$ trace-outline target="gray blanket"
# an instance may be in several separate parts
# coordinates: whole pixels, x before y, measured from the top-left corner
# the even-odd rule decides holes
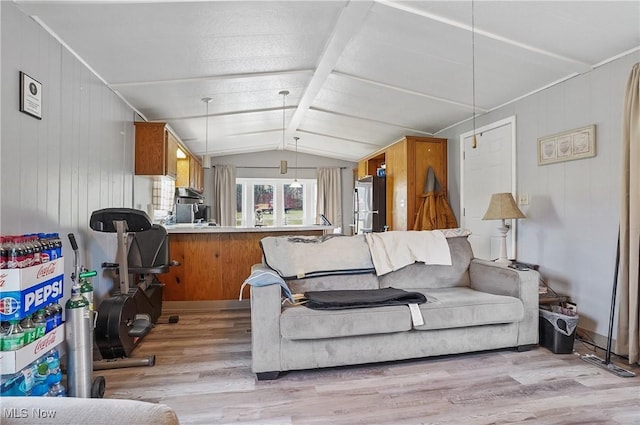
[[[366,290],[342,290],[320,291],[308,291],[304,294],[307,299],[305,306],[309,308],[327,310],[361,308],[397,305],[420,304],[428,302],[425,295],[417,292],[410,292],[399,289],[389,287],[389,288]]]

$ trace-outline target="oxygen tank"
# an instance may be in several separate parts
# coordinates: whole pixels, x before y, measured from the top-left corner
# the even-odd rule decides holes
[[[93,350],[92,328],[93,323],[89,300],[81,294],[80,273],[81,269],[78,265],[78,247],[74,236],[71,232],[68,236],[74,252],[74,271],[71,277],[72,283],[72,291],[71,298],[67,301],[65,306],[66,322],[65,333],[67,349],[67,384],[69,397],[90,398],[92,394]]]
[[[91,398],[92,373],[93,369],[92,360],[92,348],[91,330],[92,326],[91,315],[89,308],[89,302],[80,292],[80,285],[74,282],[72,289],[72,295],[66,304],[66,329],[65,327],[67,350],[67,381],[68,393],[70,397]]]

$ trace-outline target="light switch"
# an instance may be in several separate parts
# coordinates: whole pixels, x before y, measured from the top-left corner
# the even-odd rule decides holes
[[[526,194],[520,194],[519,197],[519,205],[528,205],[529,203],[529,195],[525,193]]]

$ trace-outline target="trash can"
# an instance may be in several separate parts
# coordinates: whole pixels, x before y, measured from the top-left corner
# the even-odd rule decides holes
[[[559,306],[551,306],[551,310],[539,309],[539,337],[540,345],[543,346],[556,354],[568,354],[573,352],[573,347],[576,330],[579,318],[577,314],[571,310],[566,309]]]

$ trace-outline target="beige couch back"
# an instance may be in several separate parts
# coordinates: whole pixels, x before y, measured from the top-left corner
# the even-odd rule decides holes
[[[470,282],[468,270],[471,261],[473,257],[471,246],[466,236],[460,237],[446,238],[450,249],[452,264],[451,266],[438,265],[426,265],[423,263],[415,263],[393,272],[380,276],[379,279],[381,288],[392,287],[400,289],[414,289],[425,288],[429,289],[438,288],[464,286],[469,286]]]
[[[432,265],[426,265],[422,263],[416,263],[379,277],[372,273],[348,275],[336,275],[299,279],[287,280],[287,284],[293,293],[303,293],[307,291],[339,290],[348,289],[373,289],[389,287],[404,289],[437,288],[461,286],[469,286],[469,278],[468,269],[473,255],[471,247],[466,236],[460,237],[447,238],[450,250],[452,262],[452,266]]]

